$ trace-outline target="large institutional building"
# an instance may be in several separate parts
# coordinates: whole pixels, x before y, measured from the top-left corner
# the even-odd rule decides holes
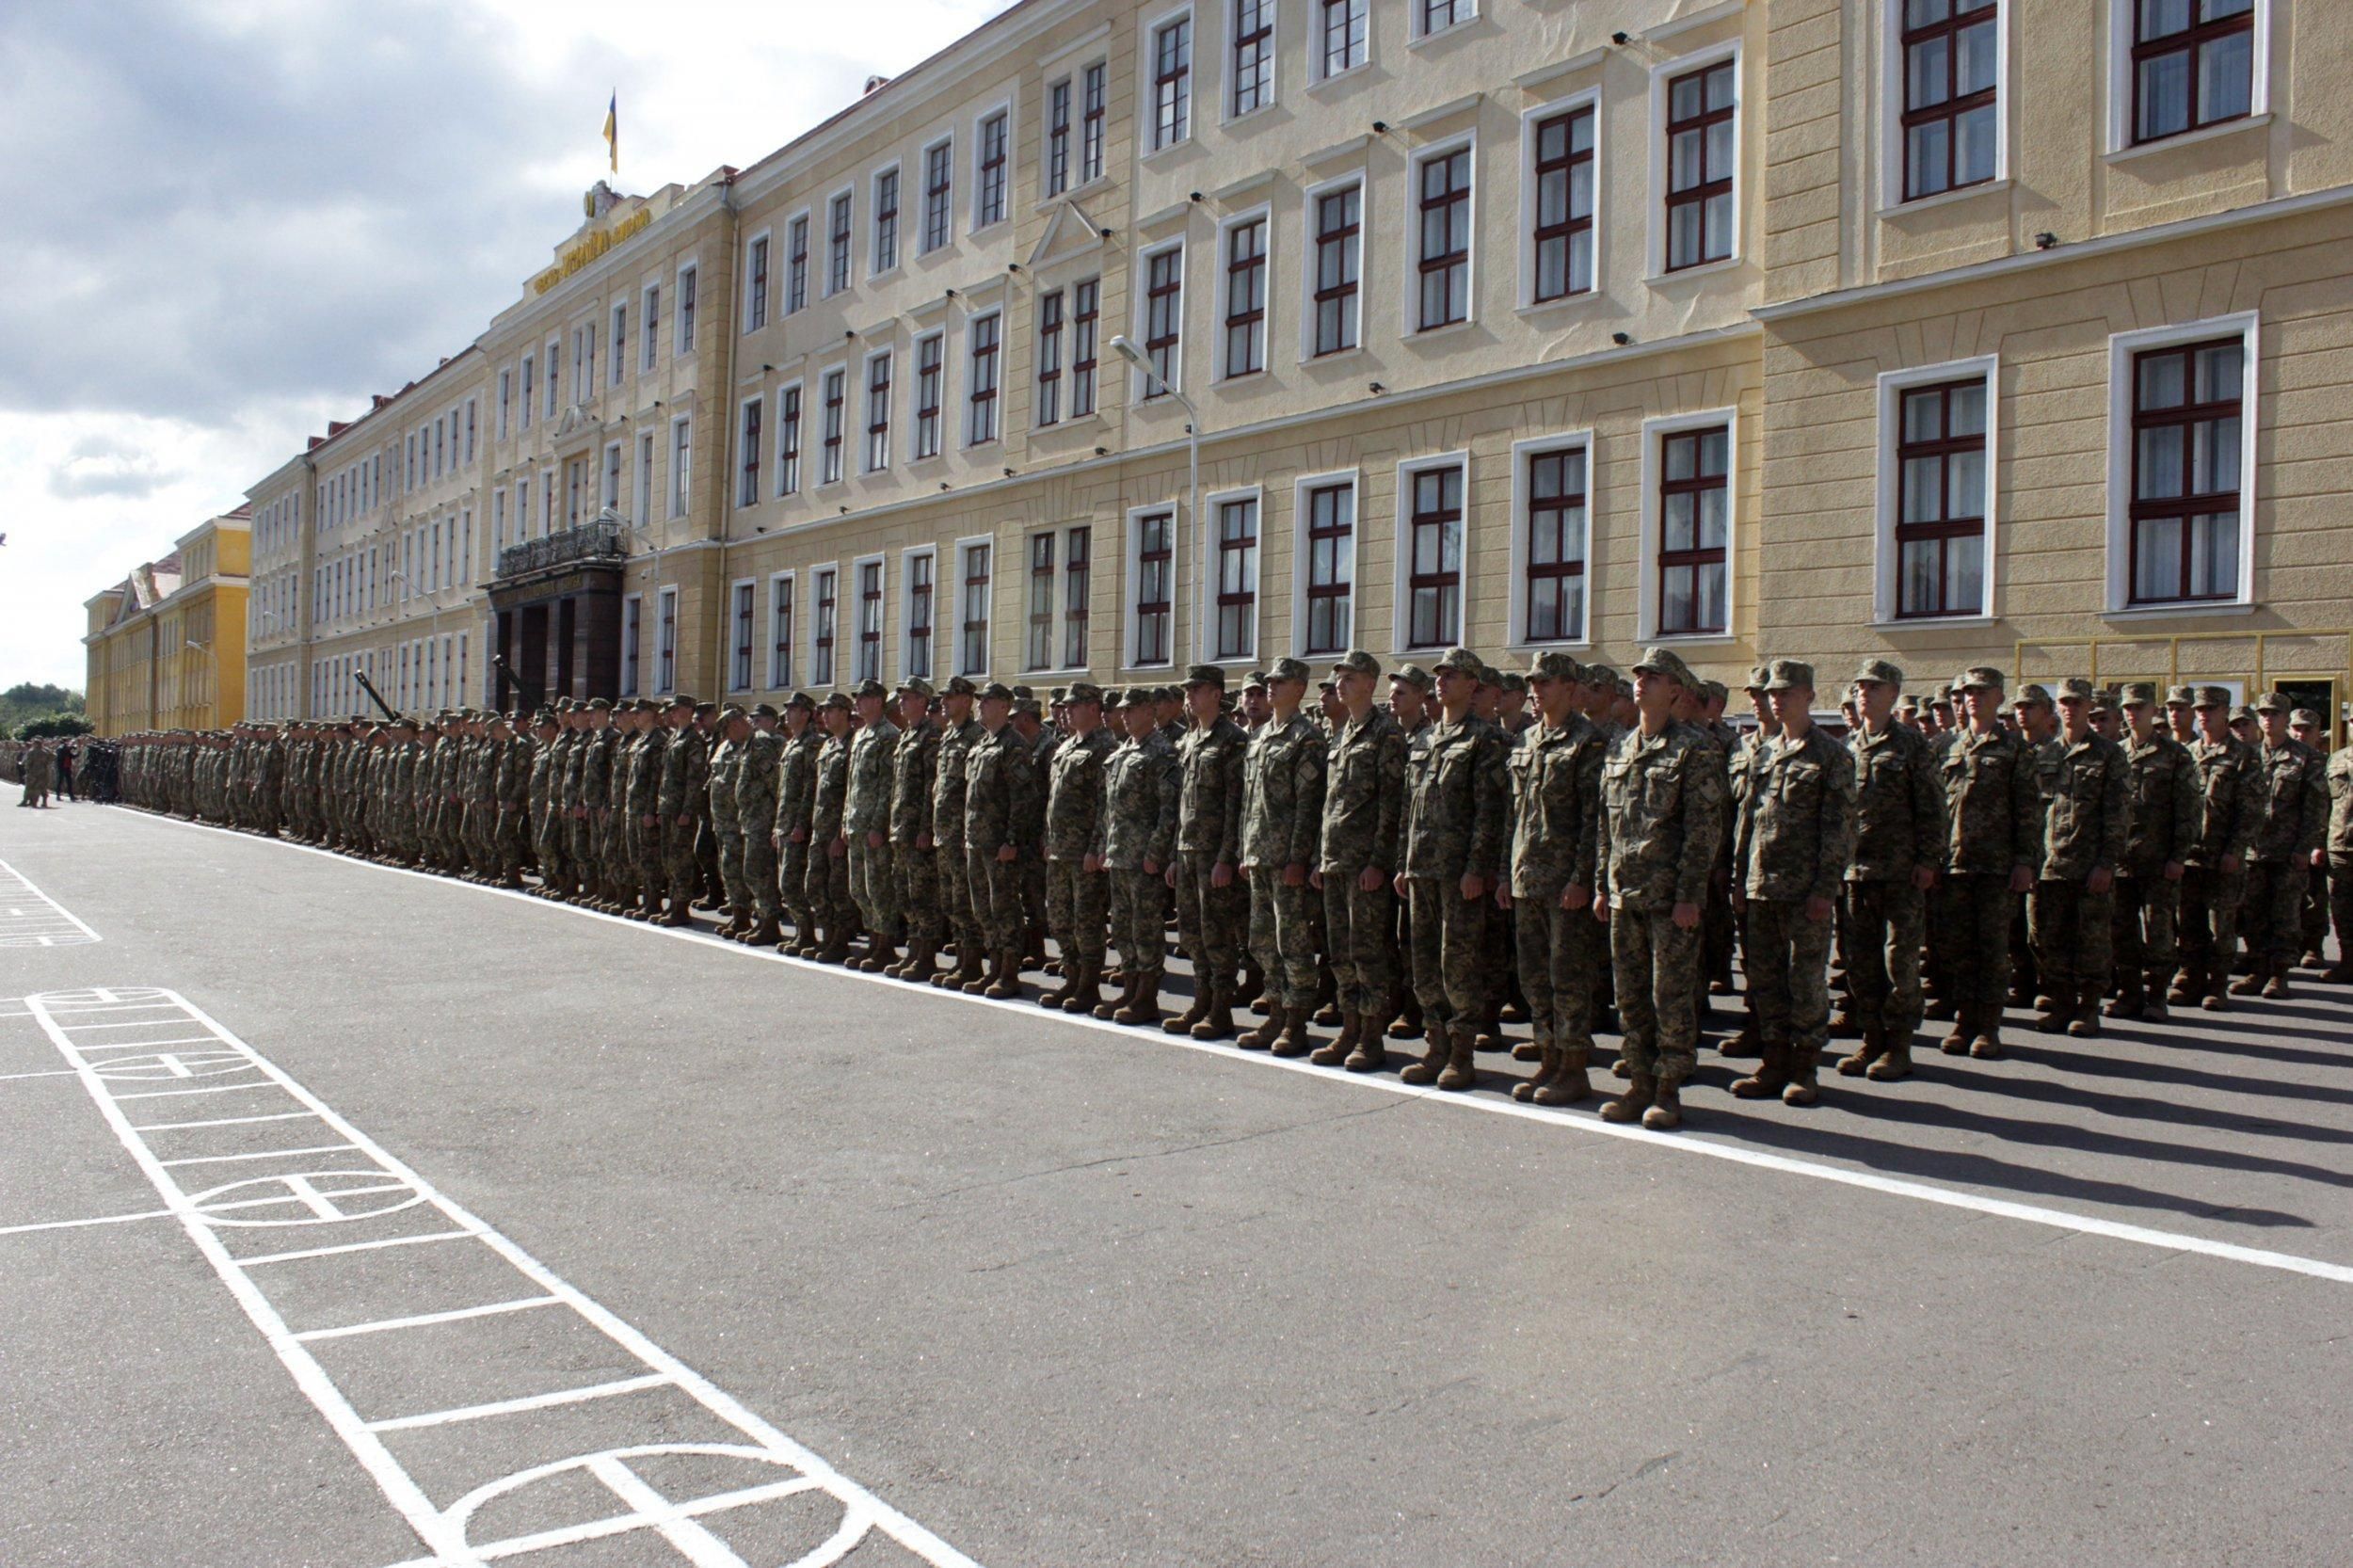
[[[114,735],[151,729],[210,728],[235,724],[245,717],[250,517],[242,505],[227,515],[212,518],[178,538],[170,554],[136,566],[122,578],[86,600],[86,713],[98,734]]]
[[[254,485],[247,712],[264,719],[361,711],[360,673],[405,708],[677,690],[750,697],[910,674],[1113,683],[1366,647],[1392,662],[1467,642],[1499,664],[1545,646],[1623,667],[1654,642],[1722,677],[1769,655],[1895,658],[1923,685],[1978,662],[2024,672],[2299,683],[2333,703],[2353,662],[2353,532],[2332,524],[2352,455],[2353,7],[2329,0],[1026,0],[758,163],[641,196],[592,191],[586,221],[474,341]]]

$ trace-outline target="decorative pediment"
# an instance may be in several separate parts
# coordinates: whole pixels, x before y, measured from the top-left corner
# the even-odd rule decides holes
[[[1025,265],[1034,274],[1094,255],[1106,246],[1099,228],[1072,199],[1064,198],[1054,202],[1040,237]]]

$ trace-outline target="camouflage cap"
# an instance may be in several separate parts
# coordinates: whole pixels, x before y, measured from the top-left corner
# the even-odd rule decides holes
[[[2258,713],[2285,712],[2290,711],[2291,705],[2282,694],[2274,690],[2262,693],[2251,704],[2252,711]]]
[[[1855,684],[1873,683],[1889,685],[1900,689],[1904,682],[1904,675],[1900,667],[1884,659],[1872,658],[1865,660],[1859,666],[1852,680]]]
[[[1017,701],[1032,700],[1035,696],[1034,690],[1027,684],[1016,684],[1011,687],[1012,697]]]
[[[1761,693],[1768,689],[1770,679],[1769,664],[1758,664],[1750,668],[1744,690],[1751,694]]]
[[[1246,673],[1241,681],[1241,685],[1244,690],[1257,689],[1264,690],[1269,684],[1268,677],[1265,671],[1255,669]]]
[[[887,698],[890,693],[878,679],[869,678],[858,682],[852,690],[851,696],[860,699],[868,697]]]
[[[2047,707],[2054,706],[2051,693],[2041,683],[2028,683],[2021,688],[2014,699],[2014,705],[2022,709],[2030,704],[2038,704]]]
[[[1026,715],[1035,717],[1042,715],[1043,706],[1035,695],[1026,696],[1016,696],[1014,705],[1014,712],[1018,715]],[[1021,688],[1016,688],[1017,693]]]
[[[556,711],[543,706],[534,713],[532,721],[535,728],[543,725],[552,725],[558,722]]]
[[[1728,689],[1723,682],[1711,679],[1703,681],[1699,689],[1702,696],[1707,701],[1721,703],[1728,698]]]
[[[1643,658],[1633,666],[1635,675],[1651,674],[1673,680],[1689,689],[1697,690],[1697,680],[1680,657],[1672,648],[1653,648],[1645,651]]]
[[[2181,706],[2194,706],[2196,702],[2196,688],[2190,685],[2173,685],[2167,691],[2165,700],[2167,707]]]
[[[2093,713],[2105,712],[2111,713],[2118,712],[2121,705],[2114,686],[2102,686],[2095,690],[2091,702]]]
[[[2227,709],[2231,704],[2232,698],[2228,688],[2216,684],[2201,684],[2191,688],[2193,706],[2200,709],[2213,708]]]
[[[588,711],[594,712],[604,711],[609,712],[613,706],[612,701],[606,697],[599,696],[590,698],[585,705]]]
[[[738,719],[748,720],[749,715],[740,707],[730,704],[719,710],[716,715],[719,725],[725,726]]]
[[[1482,659],[1468,649],[1459,646],[1449,649],[1435,662],[1433,668],[1434,673],[1453,672],[1470,675],[1475,680],[1484,680],[1488,669]]]
[[[1976,690],[1991,690],[1998,693],[2006,688],[2004,674],[1998,669],[1991,666],[1971,666],[1953,679],[1952,686],[1956,694]]]
[[[1198,664],[1190,666],[1183,683],[1186,688],[1201,685],[1211,685],[1223,691],[1226,684],[1225,672],[1217,665]]]
[[[1766,689],[1769,693],[1802,689],[1811,690],[1815,688],[1815,670],[1809,663],[1787,659],[1774,659],[1769,664],[1769,679]]]
[[[2252,705],[2241,704],[2232,710],[2229,722],[2234,726],[2241,724],[2253,724],[2257,722],[2257,711]]]
[[[2124,682],[2120,691],[2121,703],[2125,706],[2155,706],[2158,689],[2154,682],[2145,681]],[[2176,688],[2185,693],[2186,688]]]
[[[1091,681],[1076,681],[1066,688],[1066,696],[1063,700],[1069,704],[1094,704],[1099,706],[1104,703],[1105,694],[1100,686]]]
[[[1069,700],[1068,693],[1070,688],[1064,686],[1055,686],[1049,689],[1048,699],[1053,704],[1063,704]]]
[[[704,702],[695,705],[694,713],[697,718],[717,716],[720,705],[710,702]]]
[[[1582,669],[1571,655],[1558,650],[1545,650],[1532,655],[1529,668],[1523,680],[1523,683],[1537,681],[1575,681],[1581,679]]]
[[[781,716],[777,708],[773,704],[763,701],[753,705],[749,711],[749,716],[755,719],[763,718],[776,719]]]
[[[670,709],[685,707],[691,710],[697,705],[698,699],[687,693],[680,692],[668,696],[666,707]]]
[[[1015,690],[999,681],[992,680],[983,687],[979,694],[981,700],[997,700],[1010,703],[1015,700]]]
[[[968,676],[957,675],[949,679],[944,690],[944,695],[950,696],[978,696],[980,687]]]
[[[1426,695],[1431,691],[1434,683],[1431,673],[1416,664],[1406,663],[1400,665],[1390,673],[1391,682],[1400,682],[1410,686]]]
[[[1332,665],[1332,675],[1337,678],[1346,674],[1354,673],[1379,677],[1383,668],[1377,658],[1362,648],[1354,648],[1340,656]]]
[[[1507,692],[1519,692],[1524,693],[1527,689],[1527,677],[1523,673],[1515,671],[1505,671],[1500,673],[1498,683],[1501,689]]]
[[[797,708],[813,711],[817,706],[816,700],[811,694],[805,690],[795,690],[787,699],[784,706],[787,710]]]
[[[1305,683],[1312,679],[1313,671],[1305,662],[1295,657],[1286,656],[1276,660],[1268,667],[1266,678],[1270,684],[1280,681],[1294,680]]]
[[[899,681],[896,689],[901,695],[913,694],[928,699],[937,695],[936,690],[930,681],[920,677],[909,676]]]
[[[1618,671],[1612,666],[1603,664],[1586,665],[1584,672],[1585,679],[1590,683],[1598,686],[1615,687],[1622,679]]]
[[[2299,708],[2294,710],[2289,717],[2291,725],[2297,728],[2317,728],[2322,727],[2324,723],[2322,716],[2316,710]]]
[[[2058,680],[2057,696],[2061,700],[2089,702],[2096,698],[2096,689],[2087,678],[2070,677]],[[2049,699],[2040,696],[2041,688],[2030,685],[2021,695],[2022,701]]]
[[[1158,699],[1156,689],[1143,686],[1136,686],[1127,690],[1122,698],[1121,707],[1129,709],[1149,708],[1155,705]]]

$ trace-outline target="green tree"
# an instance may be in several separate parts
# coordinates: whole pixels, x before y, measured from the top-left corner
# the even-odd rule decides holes
[[[94,727],[82,712],[53,712],[27,720],[17,728],[17,738],[23,740],[80,736],[91,733]]]

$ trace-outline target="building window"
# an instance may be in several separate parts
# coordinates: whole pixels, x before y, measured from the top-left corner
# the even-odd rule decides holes
[[[824,293],[829,297],[846,289],[850,284],[852,273],[852,232],[854,193],[845,191],[834,197],[828,205],[829,222],[827,270]]]
[[[1303,649],[1309,655],[1345,652],[1352,644],[1353,554],[1356,490],[1353,482],[1312,486],[1305,490],[1304,513],[1305,527],[1305,621]]]
[[[1038,304],[1037,391],[1034,424],[1043,427],[1060,422],[1063,372],[1062,339],[1064,325],[1064,294],[1057,289],[1040,296]]]
[[[926,149],[924,154],[925,181],[921,249],[926,255],[948,245],[952,232],[952,144],[944,140]]]
[[[806,308],[808,297],[809,219],[805,212],[793,217],[788,226],[788,254],[784,309],[788,315]]]
[[[620,496],[622,459],[622,445],[616,441],[607,444],[604,455],[604,470],[600,496],[600,505],[617,510]]]
[[[641,368],[646,371],[652,371],[657,364],[660,337],[660,290],[658,284],[646,288],[641,314]],[[528,424],[528,360],[524,380],[525,424]]]
[[[691,264],[680,270],[677,288],[677,340],[675,353],[681,358],[695,352],[696,315],[697,290],[697,269]],[[552,359],[551,359],[551,381],[552,377]]]
[[[1041,670],[1052,667],[1054,642],[1053,610],[1054,606],[1056,537],[1050,531],[1032,536],[1029,541],[1029,602],[1024,670]]]
[[[675,689],[678,622],[678,590],[673,586],[660,590],[657,651],[657,693],[668,693]]]
[[[778,495],[787,496],[799,492],[801,480],[802,420],[802,389],[796,385],[780,390],[778,396]]]
[[[2169,345],[2136,354],[2130,366],[2133,379],[2130,527],[2131,600],[2134,604],[2235,599],[2239,595],[2245,340],[2235,337]]]
[[[837,367],[824,373],[821,383],[823,394],[820,485],[839,482],[843,476],[843,452],[846,384],[846,369]]]
[[[880,680],[884,615],[884,564],[879,560],[861,563],[858,568],[858,587],[859,597],[856,676],[858,680]]]
[[[1070,528],[1065,536],[1064,573],[1064,668],[1075,669],[1088,666],[1091,602],[1091,526],[1082,525]]]
[[[891,399],[891,354],[885,352],[873,356],[868,362],[865,470],[870,473],[888,468],[889,461],[889,428]]]
[[[1579,641],[1583,638],[1586,616],[1586,567],[1588,530],[1588,451],[1583,447],[1533,452],[1527,456],[1522,481],[1525,487],[1525,572],[1524,635],[1530,642]]]
[[[1318,0],[1321,44],[1319,56],[1321,77],[1329,78],[1366,63],[1369,0]]]
[[[1154,109],[1150,149],[1157,151],[1187,139],[1190,127],[1191,17],[1186,15],[1157,27],[1153,34]]]
[[[520,429],[528,430],[532,426],[535,406],[535,380],[536,361],[533,356],[525,355],[520,361]],[[404,490],[413,485],[413,439],[410,443],[411,459],[408,477],[404,483]]]
[[[1449,647],[1461,641],[1462,563],[1464,532],[1465,470],[1459,462],[1410,472],[1411,501],[1407,535],[1407,647],[1417,648]]]
[[[764,234],[750,241],[747,266],[746,292],[746,330],[759,330],[766,325],[768,317],[768,286],[769,237]]]
[[[917,341],[917,368],[914,459],[936,457],[941,451],[941,411],[944,356],[944,333],[933,332]]]
[[[612,306],[610,339],[611,345],[609,380],[612,386],[618,387],[624,383],[629,358],[626,302],[618,302]]]
[[[1214,578],[1216,588],[1213,656],[1219,659],[1246,659],[1256,657],[1258,503],[1255,496],[1218,503]]]
[[[812,680],[820,689],[835,684],[835,655],[838,620],[838,571],[828,567],[816,573],[814,633],[812,650]]]
[[[2134,141],[2147,142],[2250,115],[2253,107],[2255,0],[2136,0],[2132,56]]]
[[[1314,197],[1315,251],[1311,352],[1318,357],[1358,347],[1361,252],[1362,186],[1353,184]]]
[[[734,585],[732,596],[732,655],[729,684],[729,690],[745,691],[751,687],[753,669],[755,610],[755,584],[744,582]]]
[[[771,690],[789,690],[792,685],[795,579],[790,574],[780,574],[771,579],[771,657],[768,685]]]
[[[935,614],[935,556],[927,552],[907,558],[907,619],[904,658],[907,676],[929,680],[933,670],[932,643]]]
[[[635,460],[636,466],[632,516],[640,524],[651,522],[653,510],[653,473],[655,459],[655,432],[644,430],[638,437]],[[528,479],[519,481],[516,512],[519,535],[528,518]]]
[[[1466,320],[1469,314],[1471,148],[1462,147],[1426,158],[1417,167],[1419,222],[1417,244],[1418,292],[1415,320],[1416,330],[1428,330]]]
[[[978,445],[995,440],[999,433],[999,358],[1000,316],[994,312],[972,318],[969,328],[969,392],[968,410],[968,444]]]
[[[1152,374],[1144,392],[1146,399],[1158,397],[1176,384],[1182,313],[1183,247],[1179,244],[1150,254],[1145,262],[1145,352]]]
[[[1045,195],[1057,195],[1068,188],[1071,143],[1072,81],[1065,77],[1048,87],[1045,157]]]
[[[1904,198],[1912,200],[1990,181],[1995,174],[1998,0],[1897,0],[1902,7]]]
[[[898,266],[899,170],[894,167],[879,173],[875,178],[873,232],[870,264],[872,271],[879,275]]]
[[[1274,95],[1273,43],[1274,0],[1235,0],[1231,34],[1232,63],[1230,72],[1232,90],[1230,113],[1238,118],[1272,103]]]
[[[1662,435],[1660,454],[1657,630],[1662,635],[1721,633],[1726,631],[1730,432],[1721,426]]]
[[[1476,0],[1417,0],[1417,24],[1420,35],[1425,36],[1436,33],[1477,16]]]
[[[689,507],[692,446],[691,416],[680,416],[672,424],[673,448],[671,457],[671,515],[675,518],[685,517]]]
[[[1083,184],[1101,178],[1104,173],[1107,81],[1107,64],[1098,62],[1086,68],[1082,74],[1080,159],[1080,182]]]
[[[1078,281],[1072,288],[1072,329],[1070,414],[1074,419],[1095,413],[1096,402],[1097,344],[1099,325],[1099,280],[1092,279]]]
[[[1534,127],[1535,211],[1533,216],[1534,269],[1532,301],[1543,303],[1590,292],[1594,287],[1594,159],[1595,108],[1590,104],[1539,120]]]
[[[754,398],[742,405],[739,458],[741,466],[737,504],[740,508],[758,504],[761,498],[761,466],[763,454],[761,420],[765,399]]]
[[[1224,374],[1227,378],[1257,373],[1265,368],[1267,244],[1268,220],[1262,216],[1232,225],[1225,233],[1225,308],[1224,328]]]
[[[989,115],[979,123],[976,171],[975,208],[973,225],[976,230],[1002,220],[1005,216],[1009,135],[1007,111],[999,111]]]
[[[1898,395],[1897,462],[1897,510],[1895,528],[1898,618],[1915,618],[1983,613],[1988,478],[1986,454],[1988,382],[1981,376],[1902,390]]]
[[[1173,512],[1161,511],[1139,515],[1132,520],[1137,536],[1137,566],[1134,600],[1135,636],[1133,662],[1138,666],[1165,664],[1170,662],[1173,610]]]
[[[984,672],[988,666],[991,545],[984,541],[966,545],[962,551],[962,602],[959,647],[959,674],[970,676]]]
[[[1736,164],[1736,60],[1727,59],[1673,79],[1668,84],[1666,136],[1668,155],[1666,269],[1672,271],[1725,259],[1733,254],[1733,186]]]
[[[502,370],[499,376],[498,391],[498,440],[507,440],[514,385],[514,373],[510,370]]]

